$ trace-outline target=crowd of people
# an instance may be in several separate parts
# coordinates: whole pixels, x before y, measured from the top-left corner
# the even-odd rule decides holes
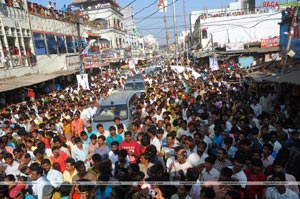
[[[199,76],[187,71],[179,72],[166,66],[153,76],[141,73],[146,83],[146,92],[136,100],[132,123],[127,127],[118,116],[114,118],[114,125],[105,130],[101,123],[97,124],[97,129],[93,129],[91,124],[93,115],[97,114],[97,109],[108,95],[115,92],[123,92],[122,88],[127,77],[136,72],[112,70],[91,77],[90,90],[85,90],[70,86],[61,90],[56,90],[20,103],[8,105],[1,110],[0,119],[0,169],[1,175],[0,198],[68,198],[72,199],[87,198],[165,198],[196,199],[200,198],[217,199],[256,199],[299,198],[299,189],[297,185],[277,184],[271,187],[264,184],[249,184],[249,182],[284,181],[296,181],[296,177],[286,172],[291,147],[300,147],[299,136],[299,98],[296,92],[291,92],[287,89],[280,88],[275,84],[248,84],[237,81],[242,74],[238,68],[232,67],[213,72],[206,68],[200,71]],[[221,184],[217,182],[235,182],[237,183]],[[277,91],[283,89],[284,95]]]

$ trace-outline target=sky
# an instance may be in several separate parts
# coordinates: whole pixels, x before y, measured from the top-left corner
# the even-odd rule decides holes
[[[120,6],[123,7],[132,2],[134,3],[130,4],[133,6],[135,13],[140,12],[134,16],[138,28],[138,32],[143,35],[147,35],[152,34],[159,42],[159,44],[165,44],[165,28],[163,18],[163,12],[157,12],[152,16],[146,19],[143,19],[158,10],[158,0],[118,0]],[[174,0],[176,9],[176,25],[178,34],[186,29],[186,30],[190,30],[190,23],[189,16],[191,13],[191,11],[196,11],[205,9],[220,8],[225,8],[230,2],[234,2],[234,0]],[[173,12],[173,8],[171,4],[167,10],[166,17],[167,15],[167,20],[169,36],[169,43],[172,43],[174,40],[174,29]],[[69,5],[73,0],[56,0],[57,8],[61,8],[64,4]],[[31,2],[35,2],[42,5],[46,6],[49,1],[47,0],[30,0]],[[186,24],[184,21],[184,11],[183,1],[185,2]],[[172,3],[172,0],[168,0],[168,4]],[[257,4],[263,0],[256,0]],[[153,6],[147,7],[152,4]]]

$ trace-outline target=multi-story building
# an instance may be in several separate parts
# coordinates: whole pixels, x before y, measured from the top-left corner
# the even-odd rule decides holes
[[[211,10],[195,11],[191,13],[192,31],[190,38],[190,45],[195,49],[206,49],[212,42],[219,47],[224,47],[228,43],[244,43],[259,42],[264,39],[275,37],[279,35],[278,22],[280,22],[281,12],[272,10],[268,11],[259,9],[249,9],[253,7],[253,1],[247,2],[243,0],[241,1],[235,2],[226,9],[215,9]]]
[[[123,15],[123,20],[122,20],[125,31],[126,31],[125,38],[124,49],[125,47],[125,56],[126,54],[128,58],[132,57],[136,57],[138,53],[138,37],[137,28],[133,17],[134,15],[134,10],[132,6],[128,6],[130,7],[125,7],[125,8],[121,10],[121,12]]]
[[[78,34],[78,27],[76,22],[78,18],[75,14],[68,12],[63,13],[53,9],[49,9],[37,4],[24,1],[22,1],[17,4],[11,4],[8,2],[0,1],[0,53],[1,57],[0,70],[0,79],[18,77],[29,75],[39,74],[38,78],[34,77],[30,77],[19,84],[8,85],[5,89],[10,89],[33,84],[48,80],[74,72],[79,69],[79,43],[86,44],[86,32],[82,25],[78,26],[80,30]],[[82,35],[79,42],[78,35]]]
[[[155,37],[152,35],[147,35],[143,37],[144,41],[145,54],[146,56],[153,55],[153,52],[158,50],[159,48],[159,44]]]
[[[72,5],[81,8],[82,12],[82,15],[87,16],[89,23],[85,25],[86,30],[95,34],[99,34],[102,36],[97,40],[101,48],[108,48],[121,49],[125,47],[125,31],[123,21],[123,14],[121,13],[121,9],[119,5],[113,0],[101,0],[97,1],[81,0],[73,0]]]

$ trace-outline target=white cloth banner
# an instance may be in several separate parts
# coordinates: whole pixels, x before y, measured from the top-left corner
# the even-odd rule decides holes
[[[89,85],[88,79],[88,75],[86,74],[80,74],[75,77],[77,77],[78,87],[78,91],[81,85],[83,89],[86,90],[90,90]]]
[[[219,67],[217,58],[210,57],[209,59],[210,69],[213,71],[219,70]]]

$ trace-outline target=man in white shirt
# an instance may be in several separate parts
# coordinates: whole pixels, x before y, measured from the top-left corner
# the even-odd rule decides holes
[[[45,175],[50,182],[53,187],[55,188],[59,188],[61,185],[63,181],[63,176],[61,172],[57,170],[51,168],[51,163],[49,159],[43,159],[41,162],[41,167],[43,168]]]
[[[205,158],[209,157],[208,156],[208,154],[204,151],[206,151],[207,145],[204,141],[201,141],[197,143],[197,153],[192,153],[188,156],[187,161],[194,167],[198,166],[205,163]]]
[[[215,163],[216,159],[214,156],[208,156],[205,160],[204,167],[201,173],[200,180],[203,181],[210,181],[216,179],[218,179],[220,176],[220,172],[216,169],[213,167]]]
[[[287,186],[280,184],[276,184],[275,186],[269,187],[267,188],[266,193],[266,199],[299,199],[299,196],[293,191],[288,188],[285,187]],[[280,173],[275,173],[272,177],[272,181],[275,181],[282,182],[286,180],[284,174],[279,172]]]
[[[33,194],[33,195],[37,196],[38,199],[42,199],[43,197],[43,190],[47,188],[47,186],[51,186],[49,180],[44,176],[43,175],[43,170],[40,166],[36,165],[35,166],[31,166],[31,173],[30,173],[33,184],[32,188]]]
[[[240,182],[242,182],[241,187],[242,188],[246,188],[247,181],[247,177],[243,170],[243,169],[245,162],[245,158],[242,156],[236,155],[233,162],[234,164],[234,166],[229,166],[228,168],[232,169],[233,173],[232,178],[236,179]]]
[[[187,122],[186,120],[182,120],[180,124],[180,127],[177,132],[177,136],[175,136],[179,139],[184,135],[188,135],[189,133],[189,129],[187,127]]]
[[[97,126],[96,127],[98,132],[97,133],[97,137],[99,137],[101,135],[105,136],[106,139],[109,135],[110,135],[108,131],[104,129],[102,124],[97,124]]]
[[[257,117],[262,114],[262,107],[258,102],[257,104],[257,99],[254,98],[251,105],[250,106],[253,110],[255,114],[256,118]]]
[[[4,170],[5,174],[6,175],[10,175],[8,174],[14,175],[15,178],[17,178],[17,177],[20,173],[19,169],[18,171],[19,165],[20,164],[16,161],[14,161],[12,154],[8,153],[5,153],[4,156],[5,164],[2,164],[4,165],[0,167],[0,168]]]
[[[187,156],[187,152],[183,149],[180,149],[177,154],[177,160],[174,161],[171,165],[170,172],[169,170],[170,176],[170,180],[181,180],[182,175],[186,173],[189,168],[192,168],[192,165],[188,162],[186,160]]]
[[[156,148],[159,153],[161,150],[161,144],[159,140],[156,136],[156,132],[157,130],[155,126],[153,125],[151,125],[147,130],[148,135],[150,138],[150,144],[154,145]]]

